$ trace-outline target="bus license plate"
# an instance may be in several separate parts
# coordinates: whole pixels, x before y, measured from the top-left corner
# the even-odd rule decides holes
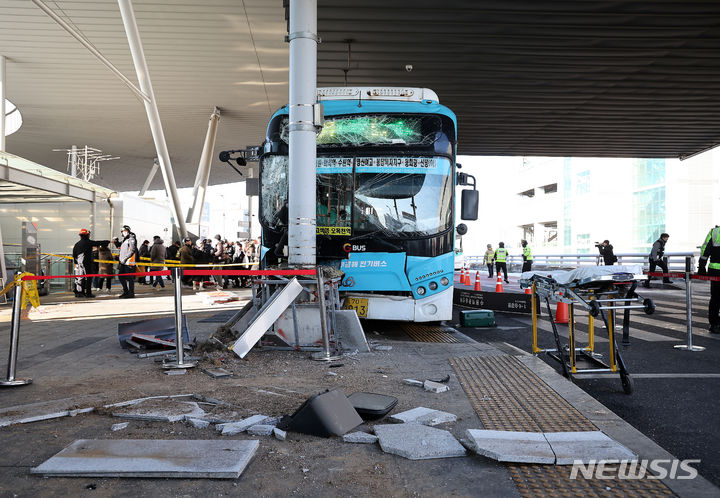
[[[367,318],[368,306],[368,298],[358,298],[346,297],[344,305],[344,309],[349,310],[355,310],[359,318]]]

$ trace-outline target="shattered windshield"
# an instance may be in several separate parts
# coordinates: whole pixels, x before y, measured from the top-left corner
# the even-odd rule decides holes
[[[341,155],[317,157],[317,234],[332,236],[367,236],[377,233],[392,237],[414,237],[431,235],[450,228],[453,185],[450,159],[437,157],[393,156],[378,156],[374,157]],[[261,217],[265,225],[277,229],[287,225],[287,179],[288,157],[280,155],[267,155],[261,161]]]
[[[434,143],[442,131],[442,122],[437,116],[415,116],[378,114],[376,115],[356,115],[340,117],[329,117],[325,120],[322,130],[317,136],[316,142],[319,147],[351,147],[373,145],[430,145]],[[280,126],[280,138],[287,143],[289,138],[288,121],[285,117]]]

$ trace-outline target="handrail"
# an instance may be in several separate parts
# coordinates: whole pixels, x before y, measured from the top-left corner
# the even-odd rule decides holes
[[[598,254],[533,254],[533,266],[554,267],[572,267],[604,264],[602,257]],[[685,271],[685,258],[690,257],[694,268],[694,263],[700,254],[696,252],[667,252],[663,255],[667,260],[669,270]],[[621,265],[628,264],[641,264],[645,267],[649,267],[648,253],[615,253],[618,259],[617,264]],[[458,259],[467,265],[482,266],[484,256],[467,255]],[[508,256],[508,265],[522,264],[522,254],[512,254]]]

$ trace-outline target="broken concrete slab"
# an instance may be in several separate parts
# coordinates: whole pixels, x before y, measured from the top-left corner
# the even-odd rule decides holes
[[[435,393],[441,393],[449,390],[449,386],[434,381],[426,380],[423,386],[425,390]]]
[[[555,455],[550,445],[542,433],[534,432],[523,432],[469,429],[465,433],[466,438],[472,450],[481,455],[502,462],[547,464],[555,464]]]
[[[275,438],[282,441],[286,440],[287,435],[286,431],[284,431],[275,427],[273,430],[273,434]]]
[[[418,387],[422,387],[424,386],[424,382],[419,380],[413,379],[404,379],[403,382],[408,385]]]
[[[370,444],[374,443],[378,441],[378,437],[374,435],[366,433],[361,431],[358,431],[353,433],[347,434],[343,436],[343,441],[349,443],[353,443]]]
[[[374,427],[374,431],[377,436],[381,447],[383,451],[401,456],[412,460],[455,457],[466,456],[466,450],[448,431],[413,423],[402,423],[404,424],[378,425]]]
[[[130,405],[115,407],[112,411],[112,416],[125,419],[168,422],[174,422],[183,420],[186,418],[200,418],[207,413],[195,402],[172,398],[150,398]]]
[[[89,404],[97,401],[89,396],[84,396],[79,398],[66,398],[55,400],[4,407],[0,409],[0,428],[16,424],[20,424],[70,416],[75,416],[79,414],[92,412],[95,409],[91,407],[85,408],[74,408],[79,404]]]
[[[258,449],[259,440],[77,440],[54,456],[30,471],[47,476],[114,477],[194,478],[238,478]]]
[[[186,418],[186,419],[193,427],[198,428],[206,428],[210,425],[210,421],[194,418]]]
[[[360,352],[370,352],[370,348],[367,341],[360,321],[355,310],[335,310],[336,327],[335,332],[343,349],[351,351],[356,350]]]
[[[225,378],[233,376],[232,372],[222,368],[214,368],[212,369],[203,369],[202,371],[206,374],[215,379],[220,378]]]
[[[423,425],[432,426],[438,425],[444,423],[454,422],[457,420],[457,416],[450,413],[423,407],[418,407],[413,409],[393,415],[388,419],[392,422],[399,423],[415,423]]]
[[[113,424],[111,427],[111,431],[115,432],[116,431],[122,430],[128,427],[129,426],[129,422],[125,422],[121,423]]]
[[[588,463],[592,461],[608,461],[637,460],[637,455],[627,448],[609,437],[600,431],[584,431],[580,432],[565,432],[543,433],[556,457],[556,465],[571,465],[576,462]]]
[[[260,424],[269,417],[265,415],[254,415],[252,416],[237,422],[216,425],[216,429],[221,430],[222,435],[234,435],[245,431],[252,426]]]
[[[270,435],[275,427],[274,425],[259,424],[251,426],[247,430],[247,434],[254,436],[266,436]]]

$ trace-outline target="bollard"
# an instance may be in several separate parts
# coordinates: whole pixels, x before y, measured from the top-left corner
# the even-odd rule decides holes
[[[317,283],[318,301],[320,312],[320,318],[323,343],[323,352],[312,356],[313,359],[319,361],[333,361],[338,359],[339,357],[332,355],[330,350],[329,331],[327,321],[327,312],[325,298],[324,276],[321,267],[318,266],[316,270]]]
[[[175,280],[175,291],[174,295],[175,309],[176,348],[176,361],[172,362],[164,362],[161,366],[165,369],[182,369],[191,368],[197,366],[197,361],[192,361],[188,362],[184,361],[184,347],[182,333],[182,281],[182,269],[178,267],[174,267],[173,272]]]
[[[31,384],[33,379],[25,378],[15,378],[17,360],[17,356],[19,340],[19,334],[23,286],[21,281],[16,284],[13,305],[11,328],[11,334],[7,373],[7,378],[4,380],[0,380],[0,386],[7,387]]]
[[[692,338],[692,307],[691,284],[691,272],[692,268],[691,261],[691,257],[686,257],[685,279],[686,289],[686,313],[687,335],[687,343],[673,346],[676,349],[687,351],[701,351],[705,350],[705,347],[693,345]]]

